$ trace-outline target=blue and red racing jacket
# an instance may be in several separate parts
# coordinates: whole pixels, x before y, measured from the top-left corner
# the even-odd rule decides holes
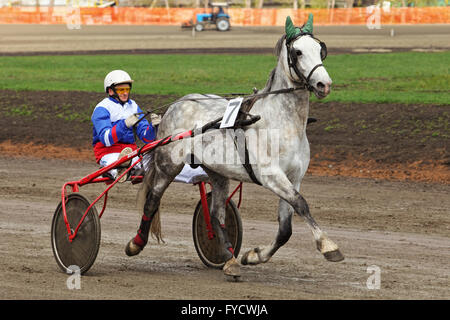
[[[132,128],[127,128],[124,120],[133,114],[142,112],[139,106],[131,99],[122,106],[117,100],[110,97],[99,102],[94,109],[91,119],[93,124],[93,141],[94,153],[98,164],[100,160],[105,154],[118,152],[119,153],[126,147],[130,147],[135,151],[137,147]],[[148,143],[154,140],[156,135],[153,127],[145,118],[136,125],[136,134],[144,143]]]

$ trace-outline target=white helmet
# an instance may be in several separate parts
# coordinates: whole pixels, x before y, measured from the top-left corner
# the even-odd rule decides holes
[[[104,89],[106,93],[108,92],[108,88],[114,85],[126,83],[128,83],[131,85],[135,81],[131,79],[131,78],[128,73],[122,70],[114,70],[109,73],[106,76],[104,80]]]

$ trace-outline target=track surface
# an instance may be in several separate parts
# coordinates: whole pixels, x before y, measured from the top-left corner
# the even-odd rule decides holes
[[[2,158],[0,164],[2,183],[0,187],[0,251],[3,258],[0,263],[0,298],[5,299],[444,299],[448,298],[450,245],[448,215],[450,209],[449,186],[385,182],[346,178],[323,178],[307,176],[302,187],[303,195],[309,202],[313,215],[321,226],[340,247],[347,259],[339,263],[327,262],[315,248],[311,233],[299,217],[293,218],[293,234],[290,241],[266,264],[242,267],[243,283],[230,283],[225,281],[221,271],[207,269],[197,257],[191,235],[192,213],[199,198],[197,188],[183,184],[172,184],[165,195],[161,205],[163,233],[166,243],[159,245],[152,240],[140,255],[130,258],[124,254],[124,245],[135,234],[140,217],[133,211],[137,186],[121,185],[111,192],[107,211],[102,218],[102,240],[99,254],[93,267],[81,280],[81,290],[69,290],[66,285],[68,276],[60,271],[53,258],[50,243],[50,228],[52,216],[60,198],[60,187],[66,181],[81,177],[97,169],[92,163],[22,159],[18,161]],[[260,187],[244,184],[244,202],[241,208],[244,230],[242,252],[255,246],[268,245],[274,239],[277,228],[276,215],[277,198]],[[372,291],[365,286],[368,278],[367,266],[377,265],[381,271],[381,289]],[[81,192],[92,199],[100,190],[100,186],[88,186]]]
[[[233,52],[237,49],[246,48],[244,52],[271,52],[284,31],[282,27],[235,27],[231,31],[222,33],[214,30],[209,30],[193,35],[192,31],[173,26],[83,26],[78,30],[70,30],[64,25],[3,25],[0,29],[0,52],[4,54],[31,53],[54,53],[85,52],[101,51],[109,53],[117,52],[166,53],[167,51],[178,52],[182,49],[189,49],[189,52],[210,52],[212,48],[222,48],[222,52]],[[314,30],[315,35],[326,43],[331,53],[350,52],[358,52],[414,49],[437,50],[450,48],[450,25],[435,25],[395,26],[384,25],[378,30],[370,30],[365,26],[317,26]],[[390,36],[393,29],[394,36]]]
[[[448,299],[450,244],[449,232],[450,188],[447,184],[423,184],[337,177],[322,177],[306,176],[301,191],[309,203],[313,215],[321,226],[340,247],[347,259],[340,263],[328,263],[317,251],[305,223],[296,216],[293,221],[293,234],[289,242],[266,264],[242,267],[243,281],[239,283],[225,282],[221,271],[206,269],[197,256],[192,242],[191,231],[192,213],[199,198],[197,189],[189,185],[173,184],[165,194],[161,207],[163,232],[166,243],[159,245],[152,241],[139,256],[128,258],[124,252],[125,243],[135,234],[140,218],[134,209],[137,186],[120,185],[111,192],[107,210],[102,219],[102,238],[100,252],[92,269],[81,279],[81,290],[69,290],[66,285],[68,275],[60,272],[53,257],[50,245],[50,226],[53,213],[60,199],[60,189],[64,182],[82,177],[98,168],[92,162],[3,157],[0,161],[0,283],[0,298],[9,299]],[[3,26],[0,30],[0,52],[41,52],[130,49],[203,48],[224,47],[229,48],[248,47],[272,48],[282,32],[279,28],[235,28],[229,33],[223,34],[210,31],[192,37],[191,32],[168,27],[84,27],[80,30],[68,30],[63,26]],[[447,26],[425,26],[421,28],[396,27],[396,37],[390,37],[388,27],[371,33],[362,27],[316,27],[316,33],[331,48],[358,49],[395,47],[405,49],[449,47]],[[254,185],[244,185],[244,201],[241,211],[244,227],[242,253],[255,246],[268,245],[274,239],[277,228],[276,215],[277,199],[265,190]],[[381,272],[381,289],[373,290],[367,289],[367,267],[377,265]],[[81,191],[92,199],[104,186],[91,186]]]

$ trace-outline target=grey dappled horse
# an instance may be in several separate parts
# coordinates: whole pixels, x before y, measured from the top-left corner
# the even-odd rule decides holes
[[[231,129],[210,130],[199,136],[170,144],[155,150],[154,166],[146,173],[143,188],[140,192],[144,213],[138,233],[127,245],[126,252],[130,256],[138,254],[147,243],[151,222],[158,210],[161,198],[165,190],[182,169],[187,155],[197,159],[202,159],[201,166],[208,173],[212,186],[211,219],[215,234],[219,237],[225,264],[223,269],[226,276],[240,276],[239,263],[235,258],[224,228],[225,202],[229,192],[229,179],[246,182],[257,182],[280,197],[278,213],[279,229],[275,240],[268,246],[253,249],[245,253],[240,260],[242,264],[256,264],[267,262],[281,246],[287,242],[292,233],[292,215],[294,211],[305,219],[312,232],[319,251],[330,261],[340,261],[344,259],[337,246],[319,227],[311,215],[307,202],[299,192],[302,179],[308,167],[310,159],[310,149],[306,134],[306,128],[309,110],[309,96],[311,91],[319,98],[325,98],[330,92],[331,80],[322,62],[326,55],[326,46],[312,35],[312,14],[307,23],[301,28],[295,27],[288,16],[286,20],[286,34],[279,39],[275,49],[278,60],[264,89],[258,92],[260,98],[255,101],[250,114],[260,115],[261,120],[242,131],[250,132],[258,138],[264,138],[267,145],[267,153],[262,156],[274,161],[259,161],[261,155],[249,154],[254,161],[251,165],[256,179],[252,179],[241,163],[226,163],[218,161],[211,161],[211,151],[220,149],[224,140],[235,131]],[[224,115],[228,100],[214,95],[189,94],[172,104],[165,114],[159,127],[158,138],[160,138],[201,126]],[[178,157],[181,144],[188,142],[191,150]],[[235,159],[239,158],[236,148],[227,148],[227,157],[234,153]],[[276,152],[272,154],[273,145]]]

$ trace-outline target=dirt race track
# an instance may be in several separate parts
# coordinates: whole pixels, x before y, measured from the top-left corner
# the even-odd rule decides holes
[[[69,157],[74,151],[56,145],[45,145],[45,136],[37,137],[36,143],[43,145],[39,152],[24,145],[33,155],[26,157],[12,151],[21,138],[16,133],[31,127],[32,122],[21,128],[13,118],[1,123],[3,129],[9,124],[13,134],[7,135],[8,130],[1,131],[2,143],[9,138],[13,148],[3,147],[0,159],[0,299],[227,299],[449,299],[450,271],[448,262],[450,257],[450,189],[448,181],[448,141],[434,148],[441,150],[431,162],[439,160],[439,170],[446,180],[390,181],[382,177],[353,178],[344,169],[336,176],[329,170],[322,170],[320,174],[307,174],[300,190],[306,199],[317,222],[339,246],[346,259],[338,263],[327,262],[316,249],[309,229],[299,217],[293,218],[293,233],[290,240],[268,263],[255,266],[242,266],[242,281],[237,283],[225,282],[221,271],[206,268],[196,254],[191,235],[192,214],[199,197],[197,189],[191,185],[172,184],[164,196],[161,207],[164,244],[157,244],[153,239],[140,255],[130,258],[124,254],[124,246],[137,230],[140,218],[135,211],[136,186],[126,183],[111,191],[106,212],[101,220],[102,235],[100,251],[91,270],[81,278],[81,289],[69,290],[66,283],[68,276],[60,271],[54,260],[50,244],[50,230],[52,215],[60,199],[61,188],[64,182],[82,177],[96,170],[95,163],[82,157],[78,160],[49,159],[54,150]],[[277,198],[257,185],[244,185],[244,200],[241,210],[244,230],[241,254],[253,247],[270,244],[274,239],[278,225],[276,218]],[[11,25],[1,29],[0,50],[4,52],[26,52],[18,42],[31,40],[19,32],[15,43]],[[54,35],[62,27],[38,26],[48,32],[38,46],[28,45],[36,51],[58,50],[61,44]],[[434,41],[420,35],[401,47],[408,49],[431,47],[422,41],[439,42],[444,48],[444,35],[439,31]],[[367,284],[371,265],[380,269],[380,289],[368,289]],[[369,47],[365,42],[358,46],[358,39],[364,38],[364,29],[354,28],[353,43],[345,49]],[[92,200],[104,186],[97,185],[81,188],[82,193]],[[108,38],[111,34],[98,31],[111,29],[93,28],[93,39]],[[264,33],[253,32],[251,38],[264,39]],[[6,37],[16,46],[5,49]],[[178,39],[180,30],[173,30],[172,38]],[[396,47],[382,42],[378,47]],[[314,139],[320,135],[312,132],[310,142]],[[30,26],[14,26],[21,31]],[[251,29],[243,32],[245,41]],[[433,155],[434,149],[423,153]],[[352,32],[344,35],[351,40]],[[85,51],[86,45],[75,50]]]
[[[239,283],[225,282],[221,271],[207,269],[198,258],[194,248],[191,233],[192,212],[199,198],[197,188],[180,183],[172,184],[162,201],[162,224],[165,243],[159,245],[153,240],[140,255],[129,259],[124,252],[125,243],[135,234],[140,219],[133,209],[137,186],[121,185],[111,193],[107,210],[102,218],[102,240],[99,254],[93,267],[81,280],[81,290],[68,290],[66,284],[68,276],[60,271],[54,260],[50,244],[50,228],[52,215],[59,201],[60,187],[66,180],[78,178],[97,169],[92,163],[57,160],[42,160],[2,158],[0,163],[1,183],[0,246],[2,257],[0,268],[1,298],[6,299],[447,299],[449,283],[449,217],[450,203],[448,186],[416,183],[389,182],[350,178],[306,176],[302,187],[303,195],[309,202],[313,215],[321,226],[340,247],[346,259],[339,263],[327,262],[315,248],[311,234],[305,223],[298,217],[294,217],[292,238],[267,264],[242,267],[243,281]],[[240,210],[243,219],[244,235],[241,253],[256,246],[270,244],[277,230],[276,213],[277,202],[274,196],[260,187],[245,185],[244,202]],[[377,265],[381,271],[381,289],[367,290],[368,266]],[[91,199],[100,191],[100,186],[88,186],[83,193]]]
[[[77,30],[70,30],[64,25],[3,25],[0,29],[0,54],[8,54],[46,52],[59,53],[104,51],[110,53],[121,51],[130,52],[155,52],[169,50],[177,50],[183,53],[193,50],[206,51],[216,48],[221,48],[225,51],[248,48],[255,52],[272,52],[276,42],[280,38],[284,31],[282,27],[233,27],[229,32],[221,33],[214,30],[207,30],[193,34],[191,30],[173,26],[82,26]],[[366,26],[314,26],[314,35],[325,42],[331,54],[344,51],[349,52],[366,52],[371,50],[377,52],[383,52],[387,50],[433,50],[450,49],[450,25],[382,25],[380,29],[369,30]]]

